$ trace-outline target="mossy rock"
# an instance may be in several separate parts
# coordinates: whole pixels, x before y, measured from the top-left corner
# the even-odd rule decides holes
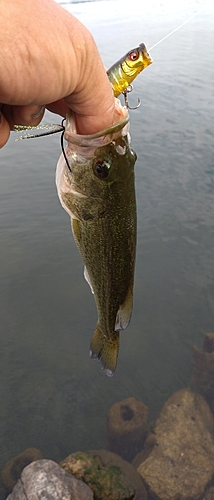
[[[70,455],[60,463],[62,468],[87,484],[92,489],[94,496],[94,500],[135,500],[139,499],[143,500],[147,498],[142,481],[136,472],[133,466],[116,455],[116,454],[102,450],[86,452],[77,452]],[[137,488],[131,474],[124,473],[123,464],[127,464],[129,470],[133,471],[133,476],[140,480]],[[139,489],[139,484],[142,488],[138,497],[137,489]]]

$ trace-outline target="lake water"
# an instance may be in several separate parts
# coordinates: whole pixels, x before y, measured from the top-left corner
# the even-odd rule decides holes
[[[0,467],[27,447],[34,446],[42,450],[45,457],[59,461],[73,451],[106,448],[106,418],[108,410],[116,402],[132,395],[149,406],[151,419],[155,418],[167,398],[175,391],[188,385],[193,368],[192,345],[202,346],[205,332],[214,330],[214,147],[213,134],[214,112],[213,19],[214,9],[211,5],[152,51],[154,63],[137,78],[130,101],[134,106],[139,95],[143,103],[138,110],[130,111],[132,144],[138,156],[136,167],[136,187],[138,211],[138,238],[133,313],[130,325],[121,335],[121,343],[117,369],[114,377],[108,379],[98,363],[88,358],[89,343],[97,318],[93,296],[83,277],[83,264],[71,234],[69,218],[59,204],[55,186],[55,168],[60,152],[60,135],[26,141],[14,142],[14,134],[0,153],[0,230],[1,240],[0,263],[1,344],[0,351]],[[126,52],[143,41],[149,48],[204,6],[205,2],[195,1],[172,3],[154,1],[144,4],[144,2],[108,1],[65,4],[67,8],[88,26],[96,41],[104,62],[107,68]],[[60,118],[47,113],[44,121],[60,123]]]

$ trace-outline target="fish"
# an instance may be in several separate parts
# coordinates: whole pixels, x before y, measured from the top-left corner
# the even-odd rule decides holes
[[[127,88],[131,85],[133,81],[139,74],[142,71],[153,62],[148,52],[144,43],[141,43],[138,47],[131,50],[110,67],[107,71],[107,74],[112,86],[115,97],[118,97],[121,93],[125,92]]]
[[[98,316],[97,324],[90,343],[90,357],[99,359],[106,374],[111,377],[116,369],[119,347],[119,341],[120,331],[127,328],[132,313],[137,221],[134,173],[134,168],[137,157],[131,146],[129,131],[129,117],[127,108],[122,106],[119,100],[115,98],[115,122],[111,126],[100,132],[87,136],[76,134],[75,119],[71,110],[67,115],[64,136],[67,142],[65,149],[66,161],[62,153],[59,159],[56,172],[56,185],[60,202],[71,218],[71,223],[74,239],[84,262],[84,276],[94,295]]]

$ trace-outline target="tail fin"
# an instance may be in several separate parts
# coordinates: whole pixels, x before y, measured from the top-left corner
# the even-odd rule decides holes
[[[108,376],[113,376],[116,368],[119,348],[119,332],[113,331],[111,337],[104,335],[98,322],[96,328],[91,340],[90,349],[90,358],[96,358],[100,360],[102,365],[105,372]]]

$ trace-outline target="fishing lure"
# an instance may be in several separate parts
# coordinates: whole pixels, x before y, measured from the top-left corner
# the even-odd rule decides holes
[[[140,101],[138,98],[138,104],[135,108],[131,108],[128,103],[127,94],[133,90],[132,84],[133,80],[149,65],[153,62],[148,52],[144,43],[141,43],[138,47],[131,50],[124,56],[118,60],[115,64],[111,66],[107,72],[108,77],[110,81],[114,92],[114,96],[117,97],[122,93],[124,94],[126,107],[130,109],[135,109],[140,106]]]

